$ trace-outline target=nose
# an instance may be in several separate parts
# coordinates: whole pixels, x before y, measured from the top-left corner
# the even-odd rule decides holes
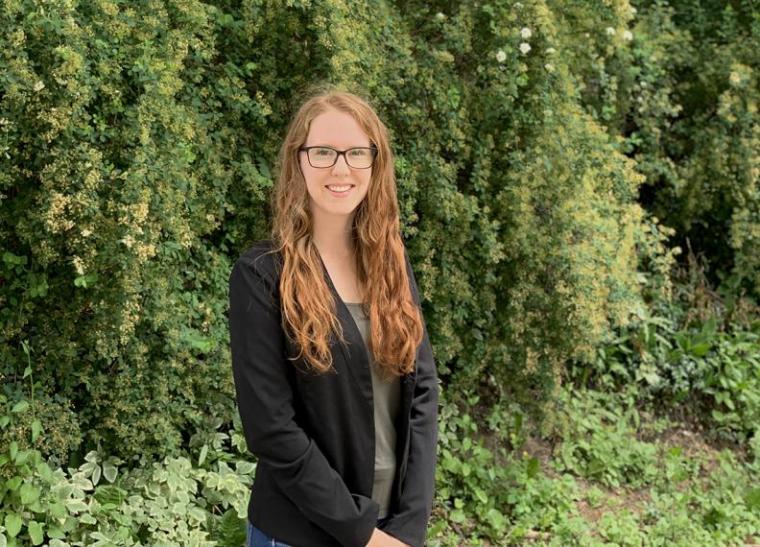
[[[348,165],[345,160],[345,154],[339,154],[336,162],[333,167],[333,174],[337,175],[342,174],[350,174],[350,169]]]

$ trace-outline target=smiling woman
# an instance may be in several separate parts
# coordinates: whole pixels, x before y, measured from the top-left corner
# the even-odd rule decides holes
[[[436,459],[438,389],[436,367],[420,304],[419,293],[401,235],[393,157],[386,128],[368,103],[354,94],[332,89],[315,95],[301,106],[288,127],[280,152],[280,169],[273,199],[274,220],[271,239],[257,242],[236,261],[230,277],[230,337],[236,394],[247,445],[259,462],[248,508],[249,544],[370,547],[422,547],[433,503]]]

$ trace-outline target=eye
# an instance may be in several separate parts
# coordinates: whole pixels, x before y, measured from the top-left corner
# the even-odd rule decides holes
[[[354,157],[363,157],[367,155],[368,154],[368,150],[361,148],[350,149],[350,155]]]
[[[312,153],[318,156],[330,156],[335,153],[332,149],[328,148],[317,148],[312,150]]]

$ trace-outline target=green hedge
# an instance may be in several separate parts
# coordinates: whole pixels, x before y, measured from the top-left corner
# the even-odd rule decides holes
[[[755,0],[740,0],[729,2],[694,0],[614,2],[602,8],[598,2],[552,2],[554,14],[563,21],[564,52],[574,74],[579,78],[583,107],[613,135],[624,135],[623,152],[636,160],[636,169],[647,177],[641,190],[641,203],[667,225],[677,230],[672,242],[706,257],[712,283],[717,284],[730,275],[732,284],[743,286],[756,299],[760,298],[760,152],[760,128],[758,121],[760,51],[760,10]]]
[[[369,96],[392,132],[404,234],[414,263],[441,376],[450,390],[488,382],[539,408],[570,358],[592,359],[595,347],[614,327],[626,324],[642,310],[638,258],[659,266],[646,275],[659,276],[671,259],[636,200],[643,177],[624,153],[625,142],[586,111],[561,9],[548,2],[463,3],[450,12],[448,3],[307,2],[221,2],[211,5],[189,0],[127,4],[107,1],[60,2],[6,2],[0,10],[0,83],[0,240],[3,250],[0,277],[0,371],[12,400],[29,396],[29,380],[37,386],[29,414],[53,417],[37,447],[65,461],[71,449],[81,454],[98,443],[110,453],[126,456],[176,454],[190,431],[213,429],[208,416],[230,419],[234,411],[226,323],[226,292],[230,264],[252,241],[267,236],[268,202],[280,139],[307,83],[331,81]],[[34,375],[21,377],[28,363]]]

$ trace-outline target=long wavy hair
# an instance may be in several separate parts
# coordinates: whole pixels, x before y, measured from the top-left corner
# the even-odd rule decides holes
[[[345,344],[344,334],[336,313],[337,305],[325,277],[327,273],[312,238],[313,220],[306,183],[300,168],[298,150],[306,141],[312,120],[330,108],[351,114],[378,150],[372,169],[368,193],[356,209],[352,227],[353,254],[360,284],[364,288],[364,310],[370,322],[369,349],[385,379],[413,372],[417,348],[423,338],[423,322],[421,313],[412,296],[401,235],[393,156],[389,142],[388,131],[366,99],[342,89],[321,85],[312,89],[289,124],[278,157],[278,174],[272,198],[273,221],[271,235],[275,252],[281,255],[282,267],[279,285],[283,326],[288,338],[296,344],[299,354],[291,360],[303,359],[309,368],[320,374],[332,371],[332,358],[329,346],[330,337],[334,334]]]

